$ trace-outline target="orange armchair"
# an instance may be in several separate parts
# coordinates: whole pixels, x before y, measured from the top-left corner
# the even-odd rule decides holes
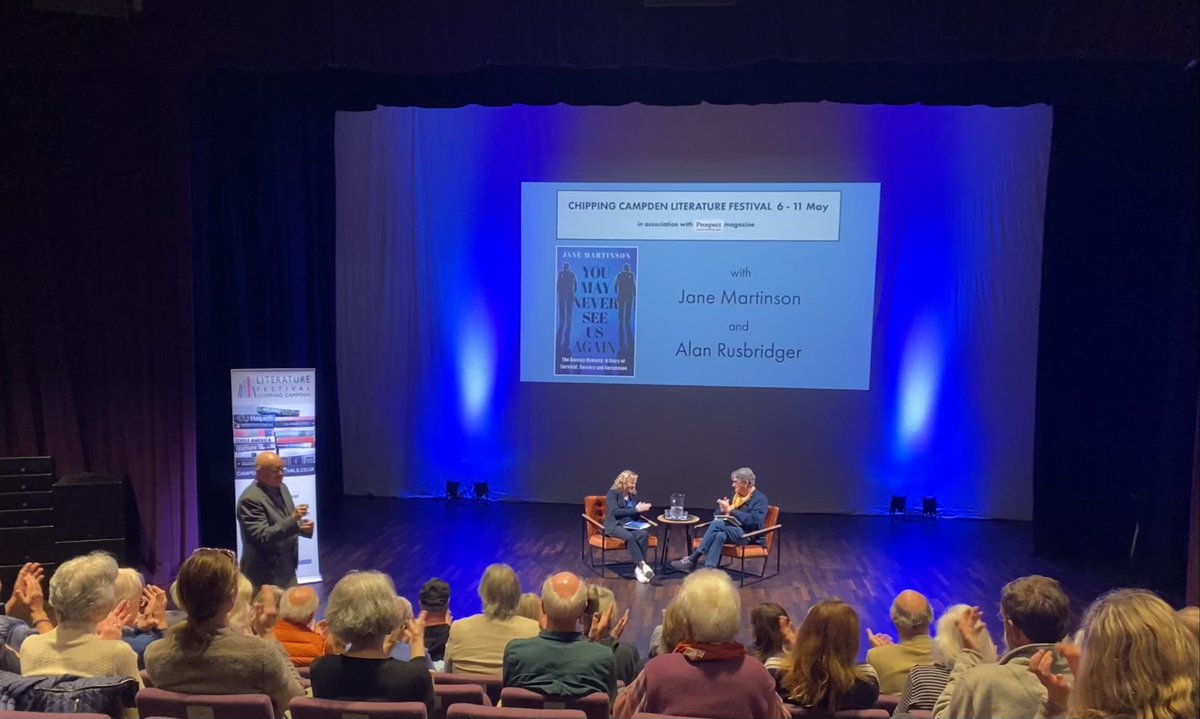
[[[730,559],[730,567],[733,559],[740,560],[740,575],[739,586],[745,586],[746,573],[745,562],[747,558],[763,560],[762,569],[757,575],[748,575],[756,578],[755,582],[779,574],[781,565],[779,548],[775,546],[779,541],[778,532],[783,526],[778,523],[780,508],[771,504],[768,509],[763,528],[755,531],[744,533],[746,538],[752,540],[760,536],[764,537],[764,544],[758,544],[749,542],[743,545],[723,544],[721,551],[721,557]],[[772,552],[776,559],[776,571],[772,574],[767,576],[766,571]],[[702,539],[697,537],[691,541],[693,551],[700,547]],[[711,521],[696,525],[697,530],[705,528]]]
[[[590,495],[584,497],[583,528],[583,538],[581,546],[581,557],[589,567],[603,576],[606,567],[619,566],[630,562],[615,562],[609,565],[606,560],[606,552],[626,549],[625,540],[604,534],[603,523],[607,512],[605,495]],[[658,537],[652,533],[648,536],[647,547],[655,550],[654,566],[658,565]],[[640,518],[650,524],[652,529],[659,525],[644,515]],[[595,552],[598,548],[600,552],[600,564],[595,563]]]

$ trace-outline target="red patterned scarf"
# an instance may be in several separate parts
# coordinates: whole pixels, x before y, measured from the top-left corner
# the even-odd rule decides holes
[[[738,658],[746,655],[745,646],[736,643],[718,644],[711,644],[685,641],[680,643],[675,647],[674,652],[682,654],[690,661],[696,662],[703,661],[718,661]]]

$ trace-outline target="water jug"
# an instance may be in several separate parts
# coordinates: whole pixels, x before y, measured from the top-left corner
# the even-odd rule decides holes
[[[670,495],[670,507],[668,511],[668,518],[674,520],[682,520],[687,517],[687,513],[684,507],[685,501],[685,495],[681,493]]]

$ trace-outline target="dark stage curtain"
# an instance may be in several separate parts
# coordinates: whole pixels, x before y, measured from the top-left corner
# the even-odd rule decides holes
[[[333,113],[307,84],[270,76],[224,74],[198,90],[193,138],[194,177],[195,297],[198,476],[203,542],[218,546],[233,546],[235,532],[229,372],[234,368],[315,368],[317,373],[317,455],[318,499],[325,504],[341,497],[341,462],[333,317],[334,214],[333,209]]]
[[[0,192],[5,207],[0,225],[0,455],[55,455],[59,472],[92,471],[128,476],[133,489],[143,531],[142,562],[156,580],[164,580],[196,541],[191,235],[189,225],[186,89],[174,78],[132,72],[119,79],[104,71],[73,75],[10,74],[0,86],[5,118],[0,147],[7,168],[0,175]]]
[[[442,75],[485,66],[712,68],[746,66],[770,58],[793,62],[929,62],[949,65],[966,60],[1039,61],[1066,58],[1132,61],[1196,57],[1196,3],[1180,0],[1134,3],[1123,0],[1030,0],[1008,3],[985,0],[930,0],[883,3],[872,0],[764,0],[730,3],[725,7],[655,6],[642,0],[608,0],[604,2],[513,2],[509,0],[445,0],[423,4],[390,0],[294,0],[286,4],[212,0],[203,3],[147,2],[132,22],[64,22],[59,14],[30,11],[28,2],[0,3],[0,60],[27,62],[36,67],[62,67],[85,62],[104,67],[140,62],[192,69],[223,68],[303,69],[344,67],[407,75]]]
[[[1191,100],[1146,105],[1118,102],[1056,106],[1047,202],[1039,347],[1034,479],[1035,548],[1047,554],[1129,565],[1149,583],[1182,597],[1190,515],[1197,509],[1192,498],[1197,407],[1198,254],[1196,200],[1197,118],[1193,75]]]

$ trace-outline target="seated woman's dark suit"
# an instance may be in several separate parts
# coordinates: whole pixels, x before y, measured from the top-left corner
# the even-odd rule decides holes
[[[639,513],[636,508],[637,501],[636,497],[626,498],[617,490],[611,490],[607,493],[606,502],[606,515],[604,521],[604,531],[606,535],[625,540],[629,551],[635,563],[640,565],[646,559],[648,543],[648,532],[643,529],[629,529],[623,526],[627,523],[638,519]]]

